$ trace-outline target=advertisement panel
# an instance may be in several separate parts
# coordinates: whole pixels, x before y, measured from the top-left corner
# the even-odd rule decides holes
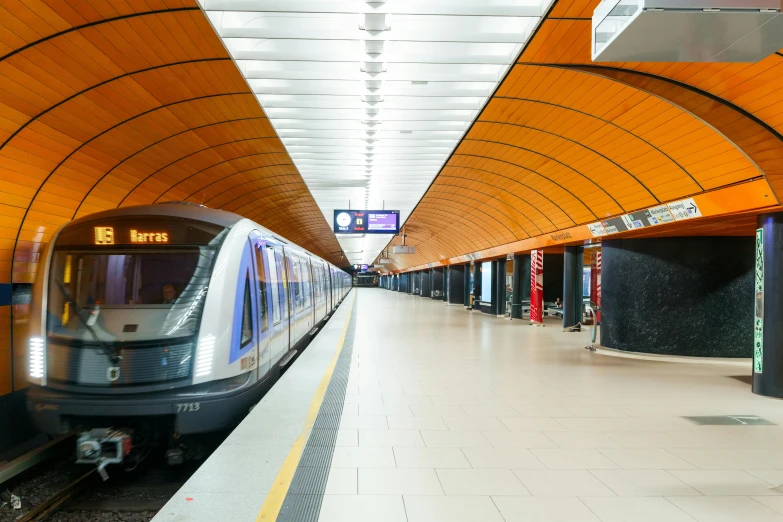
[[[530,319],[531,323],[542,323],[543,319],[543,251],[534,249],[531,253],[531,270]]]
[[[754,342],[753,367],[754,373],[762,373],[763,367],[763,332],[764,316],[763,312],[764,306],[764,238],[763,229],[759,228],[756,232],[755,292]]]

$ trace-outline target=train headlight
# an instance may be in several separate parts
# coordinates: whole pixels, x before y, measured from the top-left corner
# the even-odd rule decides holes
[[[198,343],[195,370],[195,377],[201,377],[209,375],[212,371],[212,367],[215,343],[215,335],[209,334],[200,339]]]
[[[29,339],[29,376],[31,380],[37,383],[41,383],[44,377],[45,364],[44,341],[41,337],[34,337]]]

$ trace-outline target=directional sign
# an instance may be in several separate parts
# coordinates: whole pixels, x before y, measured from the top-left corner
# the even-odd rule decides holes
[[[622,217],[616,217],[601,221],[607,233],[611,234],[621,232],[627,231],[628,227]]]
[[[674,219],[667,205],[655,206],[644,211],[648,223],[652,226],[673,222]]]
[[[646,220],[643,213],[638,213],[636,214],[628,214],[620,217],[624,223],[629,230],[644,228],[646,225]]]
[[[675,220],[679,221],[702,216],[701,212],[693,198],[689,198],[668,204],[668,207]]]
[[[594,237],[598,237],[606,235],[607,233],[602,223],[598,222],[599,223],[587,224],[589,230]]]

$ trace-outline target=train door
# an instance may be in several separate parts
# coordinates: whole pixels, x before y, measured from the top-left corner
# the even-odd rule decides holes
[[[310,332],[313,326],[314,316],[313,288],[310,267],[310,261],[308,257],[299,259],[302,288],[302,299],[303,303],[302,318],[302,335],[300,338]]]
[[[283,321],[283,310],[284,296],[281,290],[280,264],[276,260],[274,247],[269,244],[265,244],[263,250],[263,254],[266,259],[266,263],[268,267],[267,279],[268,283],[270,307],[269,312],[272,331],[271,340],[271,363],[274,364],[286,353],[288,344],[287,329]]]
[[[251,235],[251,241],[253,245],[255,274],[255,295],[257,300],[256,315],[258,348],[257,352],[258,370],[258,379],[261,380],[267,376],[271,363],[271,343],[272,335],[270,313],[271,299],[267,275],[270,271],[264,252],[266,250],[265,243],[260,241],[260,235],[254,231]]]
[[[332,270],[331,266],[327,264],[326,271],[326,278],[328,287],[327,291],[329,295],[330,305],[329,309],[332,313],[336,306],[333,290]]]
[[[277,296],[279,304],[280,319],[280,323],[276,326],[278,330],[278,340],[276,345],[273,340],[273,353],[279,348],[281,358],[291,347],[291,330],[290,307],[291,307],[289,295],[290,281],[287,269],[287,262],[284,250],[282,246],[276,245],[272,249],[276,268],[277,282]]]
[[[299,285],[298,268],[296,258],[286,249],[285,256],[286,269],[288,276],[288,287],[289,315],[289,348],[293,348],[299,338],[297,330],[297,321],[299,302],[298,293],[299,295]]]

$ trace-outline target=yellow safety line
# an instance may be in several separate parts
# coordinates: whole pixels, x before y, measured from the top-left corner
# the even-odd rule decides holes
[[[351,292],[352,296],[345,324],[334,355],[324,374],[311,403],[302,432],[298,437],[286,458],[257,517],[255,522],[272,522],[276,520],[289,489],[300,460],[324,398],[328,385],[332,377],[339,356],[343,347],[355,299],[355,295]]]

